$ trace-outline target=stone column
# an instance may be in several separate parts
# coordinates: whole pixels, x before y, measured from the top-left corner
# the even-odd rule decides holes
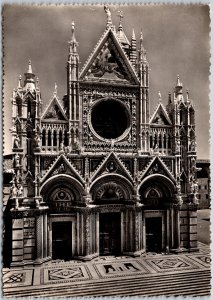
[[[86,211],[85,214],[85,254],[86,256],[90,254],[90,217],[89,212]]]
[[[43,257],[43,225],[42,215],[37,215],[35,219],[37,221],[35,222],[36,228],[36,260],[38,261],[42,259]]]
[[[168,208],[166,211],[166,247],[169,247],[170,249],[170,218],[171,220],[170,215],[170,211]]]
[[[48,256],[48,233],[47,229],[48,231],[47,224],[47,215],[46,213],[43,217],[43,221],[44,235],[44,250],[43,254],[44,258]]]
[[[99,255],[100,250],[99,247],[99,241],[100,237],[99,230],[99,213],[96,213],[96,251]]]
[[[180,243],[180,206],[176,204],[174,207],[175,209],[175,235],[174,248],[171,250],[174,252],[181,252]]]

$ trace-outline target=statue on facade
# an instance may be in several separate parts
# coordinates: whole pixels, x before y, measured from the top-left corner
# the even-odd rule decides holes
[[[27,158],[28,156],[26,153],[23,157],[23,169],[26,173],[27,170],[28,164]]]
[[[40,202],[39,199],[35,199],[36,208],[40,209],[39,208],[40,206]]]
[[[180,152],[180,140],[177,140],[176,143],[175,147],[176,147],[175,151],[176,149],[176,152]]]
[[[19,184],[17,192],[17,197],[23,197],[23,186],[20,184]]]
[[[17,196],[17,188],[15,184],[14,182],[11,188],[11,198],[16,198]]]
[[[59,148],[60,151],[64,151],[64,146],[63,142],[61,142]]]
[[[40,148],[41,142],[40,144],[41,141],[39,133],[36,132],[35,137],[34,141],[35,139],[35,146],[36,148]]]
[[[19,199],[17,197],[15,200],[15,209],[18,210],[19,208]]]
[[[65,171],[65,167],[63,163],[62,162],[58,169],[58,174],[60,174],[65,173],[66,169]]]
[[[14,166],[15,168],[19,168],[20,166],[20,156],[17,154],[16,153],[14,160]]]
[[[196,143],[193,139],[193,141],[191,141],[190,147],[192,152],[195,152],[196,150]]]
[[[159,153],[159,148],[158,143],[157,141],[154,147],[154,153]]]
[[[14,139],[14,148],[20,148],[20,139],[18,135],[19,134],[17,134]]]
[[[108,5],[104,5],[104,11],[106,12],[107,18],[107,24],[112,24],[111,16],[111,12]]]
[[[75,144],[75,148],[76,150],[80,150],[80,144],[78,139],[76,139]]]

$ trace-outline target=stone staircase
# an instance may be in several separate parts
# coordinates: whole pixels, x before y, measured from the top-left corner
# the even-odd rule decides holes
[[[132,277],[128,277],[104,279],[96,279],[85,282],[73,282],[57,284],[53,284],[47,286],[43,285],[26,287],[18,287],[11,289],[7,288],[4,292],[4,297],[27,297],[31,296],[38,297],[63,297],[108,296],[180,296],[178,295],[187,296],[201,296],[210,295],[211,287],[210,281],[211,277],[210,270],[206,270],[202,270],[190,271],[186,272],[167,274],[158,274],[140,275]]]

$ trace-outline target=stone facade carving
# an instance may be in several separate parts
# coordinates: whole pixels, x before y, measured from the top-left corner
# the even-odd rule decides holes
[[[52,214],[57,215],[57,222],[64,222],[64,214],[75,230],[69,230],[70,239],[76,243],[70,250],[73,256],[89,258],[93,255],[105,254],[106,249],[99,248],[97,240],[101,237],[107,244],[107,238],[117,247],[107,246],[108,252],[112,254],[119,249],[119,254],[126,253],[133,254],[151,250],[146,239],[150,237],[148,230],[153,230],[152,235],[156,234],[156,227],[150,228],[146,227],[146,218],[159,218],[162,225],[173,229],[168,233],[162,228],[162,235],[164,242],[159,243],[159,252],[166,251],[167,245],[171,252],[180,241],[179,221],[181,210],[196,209],[197,202],[196,163],[196,144],[194,137],[186,135],[188,126],[195,132],[193,104],[188,95],[184,103],[183,88],[178,76],[173,97],[170,95],[166,108],[159,102],[151,118],[149,108],[149,68],[142,33],[139,42],[139,57],[137,58],[136,39],[133,35],[130,43],[120,25],[117,33],[112,22],[110,8],[105,6],[107,18],[107,29],[80,72],[79,64],[78,44],[75,37],[75,26],[73,22],[67,65],[67,90],[62,102],[58,97],[56,88],[46,110],[41,114],[41,92],[35,81],[35,77],[30,61],[25,78],[25,85],[13,94],[13,150],[14,176],[18,182],[14,181],[11,188],[11,198],[16,201],[9,213],[11,218],[37,218],[31,224],[35,232],[24,233],[26,239],[35,236],[36,241],[35,256],[39,261],[53,252],[43,248],[47,237],[47,223],[54,224]],[[28,109],[23,111],[23,115],[15,116],[15,112],[20,112],[22,103],[16,99],[17,94],[21,95]],[[108,237],[104,237],[103,222],[106,218],[109,223]],[[185,189],[181,189],[181,171],[185,167]],[[17,134],[16,127],[17,117],[19,117],[23,128]],[[183,247],[190,248],[190,234],[186,243]],[[115,231],[117,239],[111,234]],[[24,211],[19,211],[22,204]],[[100,114],[105,121],[100,120]],[[192,222],[188,216],[188,223]],[[189,114],[190,118],[183,117]],[[30,98],[28,92],[30,87]]]

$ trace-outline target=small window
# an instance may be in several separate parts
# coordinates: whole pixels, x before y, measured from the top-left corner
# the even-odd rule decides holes
[[[201,189],[201,185],[199,185],[199,189]]]
[[[207,185],[205,185],[205,189],[207,189]]]
[[[206,199],[210,198],[209,197],[208,193],[207,195],[206,193]]]

